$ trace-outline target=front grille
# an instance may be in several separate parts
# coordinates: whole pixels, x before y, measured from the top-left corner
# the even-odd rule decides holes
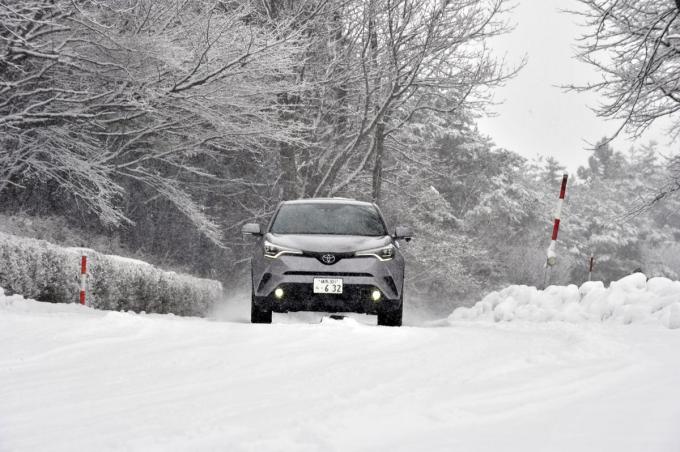
[[[344,285],[342,294],[321,294],[313,292],[313,288],[311,284],[293,283],[286,283],[279,285],[285,292],[284,300],[296,300],[300,301],[313,300],[324,300],[328,302],[338,301],[342,300],[356,302],[364,300],[370,300],[372,290],[374,290],[373,286],[367,285]]]
[[[317,260],[325,265],[333,265],[341,260],[346,258],[350,258],[354,256],[354,253],[346,253],[324,252],[314,252],[304,251],[303,254],[304,256],[313,257],[317,259]],[[328,263],[323,260],[323,255],[332,255],[334,259],[333,262]]]
[[[344,277],[373,277],[373,275],[369,273],[351,272],[322,272],[300,271],[287,271],[283,273],[286,275],[309,276],[326,276],[333,277],[331,276]]]

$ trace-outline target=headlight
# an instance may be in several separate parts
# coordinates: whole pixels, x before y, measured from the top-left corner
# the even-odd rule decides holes
[[[391,243],[383,247],[357,252],[356,251],[355,256],[373,256],[377,258],[382,261],[386,261],[390,260],[394,257],[395,253],[395,248]]]
[[[271,258],[277,258],[284,254],[301,255],[302,251],[274,244],[270,242],[265,240],[264,243],[264,256]]]

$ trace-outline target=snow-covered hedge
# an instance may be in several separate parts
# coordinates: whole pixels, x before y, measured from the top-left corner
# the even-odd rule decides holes
[[[80,256],[84,253],[88,255],[88,292],[87,304],[96,308],[114,310],[128,310],[185,315],[204,315],[222,295],[222,285],[218,281],[197,278],[187,275],[163,271],[145,262],[74,248],[63,248],[41,240],[31,239],[0,233],[0,285],[9,293],[16,293],[35,300],[69,304],[79,299]]]
[[[542,291],[530,286],[512,286],[497,292],[493,292],[470,308],[458,308],[450,315],[449,320],[479,320],[501,322],[506,321],[521,320],[534,322],[563,321],[575,323],[588,322],[610,322],[626,324],[635,323],[660,323],[669,328],[680,328],[680,281],[674,281],[664,278],[652,278],[648,280],[644,274],[637,273],[611,283],[607,289],[601,281],[584,283],[580,288],[575,285],[563,286],[551,286]]]

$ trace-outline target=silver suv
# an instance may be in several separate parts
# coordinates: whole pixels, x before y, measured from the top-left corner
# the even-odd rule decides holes
[[[307,311],[334,312],[351,312],[377,314],[379,325],[400,326],[402,322],[403,302],[404,260],[399,250],[399,240],[409,241],[412,236],[407,228],[397,227],[393,234],[389,234],[382,214],[375,204],[340,198],[325,199],[316,198],[281,202],[267,227],[264,231],[259,224],[250,223],[243,226],[242,233],[258,237],[258,244],[251,261],[252,288],[251,311],[251,323],[271,323],[272,312]]]

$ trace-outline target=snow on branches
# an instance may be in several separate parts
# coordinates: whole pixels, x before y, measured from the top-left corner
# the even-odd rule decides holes
[[[620,130],[626,129],[638,136],[656,120],[663,117],[671,117],[673,138],[677,138],[680,132],[680,8],[677,1],[637,0],[579,0],[583,7],[573,12],[582,18],[588,30],[581,39],[578,57],[583,61],[596,67],[602,74],[601,81],[573,88],[580,90],[593,90],[601,94],[607,100],[596,110],[600,116],[622,120]]]
[[[118,225],[128,221],[120,205],[126,196],[125,181],[129,179],[151,188],[175,205],[211,240],[220,241],[219,229],[195,200],[190,187],[211,182],[240,184],[216,170],[225,159],[234,159],[245,153],[257,154],[269,140],[295,141],[295,124],[281,127],[275,99],[280,90],[294,91],[290,75],[295,64],[301,33],[290,27],[264,27],[252,19],[256,12],[250,2],[235,5],[205,0],[190,2],[175,0],[120,0],[115,2],[44,0],[17,2],[2,0],[0,4],[0,148],[0,191],[28,183],[52,182],[87,210],[96,213],[104,224]]]

